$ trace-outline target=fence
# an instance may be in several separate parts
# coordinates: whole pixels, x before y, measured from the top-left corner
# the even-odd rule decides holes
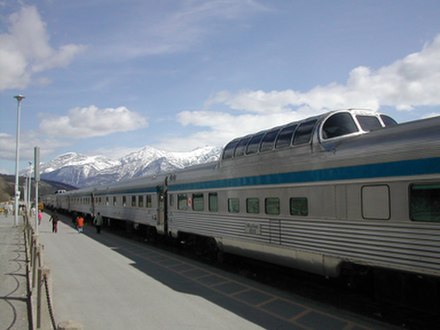
[[[30,312],[32,320],[30,320],[33,329],[76,330],[82,330],[82,325],[72,321],[62,322],[57,326],[55,319],[52,290],[52,278],[51,269],[44,262],[43,254],[44,246],[39,243],[39,239],[27,216],[24,216],[25,222],[24,230],[26,250],[28,282],[29,299],[31,312]]]

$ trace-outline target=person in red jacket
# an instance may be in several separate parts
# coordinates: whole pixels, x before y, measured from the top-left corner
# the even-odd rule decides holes
[[[84,224],[84,218],[80,215],[78,215],[76,219],[76,224],[78,232],[78,233],[82,233],[83,232]]]

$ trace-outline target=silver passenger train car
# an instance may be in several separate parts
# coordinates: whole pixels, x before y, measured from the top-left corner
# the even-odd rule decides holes
[[[148,229],[152,232],[181,240],[193,240],[201,242],[215,250],[258,259],[330,277],[338,277],[342,271],[352,271],[358,269],[385,269],[440,278],[440,117],[399,124],[388,116],[367,110],[350,109],[335,111],[235,139],[226,145],[218,162],[186,169],[158,177],[144,178],[106,186],[90,187],[52,196],[44,196],[44,202],[57,209],[93,215],[99,211],[106,219],[125,221]]]

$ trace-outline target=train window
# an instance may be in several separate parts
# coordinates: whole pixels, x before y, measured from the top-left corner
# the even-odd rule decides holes
[[[317,121],[318,120],[313,120],[302,123],[299,127],[298,127],[295,133],[294,138],[293,144],[296,145],[304,144],[310,142],[313,131],[313,129]]]
[[[303,197],[294,197],[290,198],[290,215],[301,216],[308,216],[308,211],[309,213],[308,206],[308,199]]]
[[[209,193],[209,211],[212,212],[218,212],[218,194],[216,193]]]
[[[279,198],[266,198],[265,201],[265,212],[266,214],[275,215],[279,215],[280,213],[280,202]]]
[[[264,137],[264,133],[259,133],[261,134],[254,135],[249,142],[246,149],[246,154],[254,154],[258,152],[258,149],[262,139]]]
[[[148,208],[152,208],[152,196],[150,195],[146,195],[146,207]]]
[[[436,183],[434,184],[417,184],[411,185],[410,190],[410,219],[414,221],[431,222],[440,222],[440,183]]]
[[[187,210],[188,204],[188,199],[186,194],[178,194],[178,209],[181,210]]]
[[[281,129],[277,129],[267,132],[261,142],[260,148],[260,152],[263,152],[273,150],[275,140],[280,130]]]
[[[106,198],[105,205],[108,206],[109,204],[109,198],[107,195]]]
[[[386,185],[378,185],[374,186],[362,186],[362,215],[364,219],[382,220],[386,220],[390,219],[390,196],[389,187]]]
[[[234,153],[234,157],[236,157],[243,156],[245,153],[246,147],[249,142],[251,138],[252,137],[244,137],[246,138],[242,138],[237,145]]]
[[[239,213],[240,209],[239,204],[239,199],[237,198],[229,198],[228,201],[228,212],[233,213]]]
[[[382,128],[382,126],[378,118],[374,116],[369,116],[357,115],[356,117],[362,129],[367,132],[377,130]]]
[[[295,125],[291,125],[286,127],[281,130],[277,138],[277,140],[275,146],[276,149],[289,147],[291,144],[293,135],[297,126],[296,123]]]
[[[233,157],[234,153],[234,151],[239,141],[239,139],[232,141],[226,145],[223,152],[223,156],[222,159],[229,159]]]
[[[138,207],[143,207],[144,202],[144,198],[143,197],[145,196],[138,196]]]
[[[392,118],[386,115],[382,115],[384,114],[380,115],[381,118],[383,122],[386,127],[390,127],[398,125],[398,123]]]
[[[113,196],[113,206],[116,206],[117,204],[117,197],[115,196]]]
[[[192,194],[192,209],[195,211],[203,211],[204,209],[204,197],[203,193],[194,193],[196,194]]]
[[[259,200],[259,198],[247,198],[246,201],[246,212],[249,213],[257,214],[260,213]]]
[[[350,113],[336,113],[327,119],[324,124],[322,130],[322,139],[328,139],[346,135],[357,132],[358,129]]]
[[[122,203],[123,207],[126,207],[127,205],[126,196],[122,196]]]
[[[131,201],[131,205],[132,207],[136,207],[136,196],[132,196]]]

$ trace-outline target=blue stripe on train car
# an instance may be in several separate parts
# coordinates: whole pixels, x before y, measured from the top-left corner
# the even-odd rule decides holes
[[[119,195],[133,194],[152,193],[157,193],[158,189],[157,185],[154,187],[150,187],[132,188],[128,188],[125,190],[119,190],[115,192],[113,191],[108,192],[106,191],[101,191],[94,193],[93,192],[94,196]]]
[[[427,158],[423,159],[409,160],[352,166],[294,172],[270,174],[265,175],[244,177],[198,182],[183,184],[170,184],[167,189],[171,191],[214,189],[232,187],[240,187],[264,185],[294,184],[303,183],[312,183],[332,181],[360,179],[367,179],[404,176],[440,173],[440,158]]]

